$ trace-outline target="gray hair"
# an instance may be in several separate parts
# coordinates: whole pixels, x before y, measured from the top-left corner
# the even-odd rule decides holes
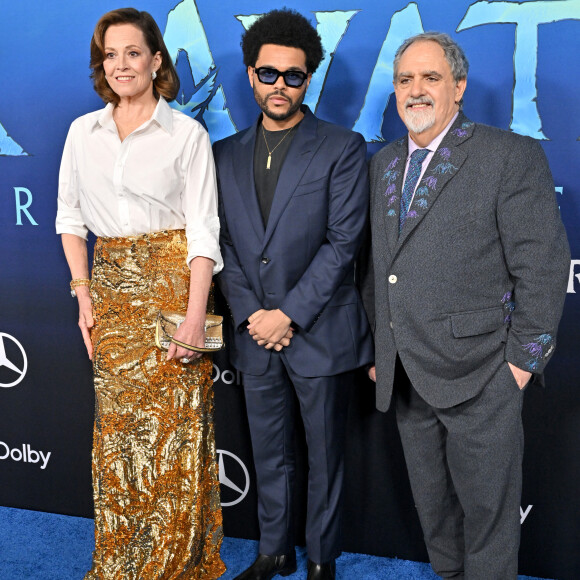
[[[409,46],[418,41],[434,41],[443,49],[446,59],[451,69],[453,78],[456,82],[463,79],[466,79],[469,67],[469,63],[462,48],[446,33],[434,32],[425,32],[411,37],[405,40],[397,50],[393,62],[393,80],[396,81],[399,65],[402,55]]]

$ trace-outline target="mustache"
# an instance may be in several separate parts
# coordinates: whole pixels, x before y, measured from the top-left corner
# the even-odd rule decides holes
[[[408,98],[405,102],[405,108],[407,108],[412,105],[425,104],[427,104],[433,106],[435,101],[431,98],[426,96],[425,97],[413,98],[412,97]]]
[[[284,99],[288,101],[289,102],[291,102],[291,99],[285,94],[281,91],[280,90],[276,90],[271,93],[266,94],[266,99],[268,99],[273,96],[276,96]]]

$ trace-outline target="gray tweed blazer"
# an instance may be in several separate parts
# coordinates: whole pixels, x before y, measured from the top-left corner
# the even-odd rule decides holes
[[[542,147],[533,139],[470,121],[461,112],[433,157],[418,186],[403,232],[398,233],[399,209],[408,145],[407,136],[382,148],[371,160],[371,209],[372,261],[362,289],[376,343],[377,408],[387,411],[391,398],[395,363],[397,352],[415,389],[430,405],[446,409],[476,396],[505,361],[540,376],[555,347],[557,327],[563,307],[570,256],[567,239],[556,201],[552,177]]]

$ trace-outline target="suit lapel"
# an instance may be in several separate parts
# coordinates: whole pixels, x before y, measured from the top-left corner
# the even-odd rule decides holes
[[[233,166],[235,174],[238,191],[241,197],[251,224],[259,240],[262,240],[264,236],[264,227],[256,192],[253,168],[253,163],[257,123],[257,121],[237,143],[234,151]]]
[[[468,120],[464,115],[460,113],[433,156],[417,187],[405,224],[398,238],[398,245],[402,244],[413,231],[432,207],[447,184],[457,172],[466,160],[467,154],[458,146],[471,137],[474,129],[474,123]]]
[[[395,249],[398,239],[398,229],[400,209],[400,201],[403,183],[403,178],[408,150],[408,146],[407,137],[397,140],[391,148],[391,155],[385,160],[386,168],[380,178],[379,187],[382,192],[381,213],[384,219],[384,230],[386,234],[388,244],[391,249]]]
[[[317,135],[318,119],[306,108],[304,117],[292,141],[280,173],[262,245],[266,246],[276,228],[278,222],[294,193],[311,161],[324,139]]]

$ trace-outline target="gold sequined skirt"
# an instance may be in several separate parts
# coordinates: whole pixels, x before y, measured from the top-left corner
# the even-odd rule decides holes
[[[186,265],[187,247],[184,230],[174,230],[125,238],[98,238],[95,247],[91,290],[95,323],[92,331],[94,376],[96,399],[93,452],[93,476],[95,515],[95,548],[92,567],[84,580],[125,580],[216,579],[226,570],[219,553],[223,535],[214,436],[213,414],[212,363],[208,355],[189,364],[165,360],[165,354],[155,347],[154,328],[158,309],[185,310],[188,298],[189,270]]]

